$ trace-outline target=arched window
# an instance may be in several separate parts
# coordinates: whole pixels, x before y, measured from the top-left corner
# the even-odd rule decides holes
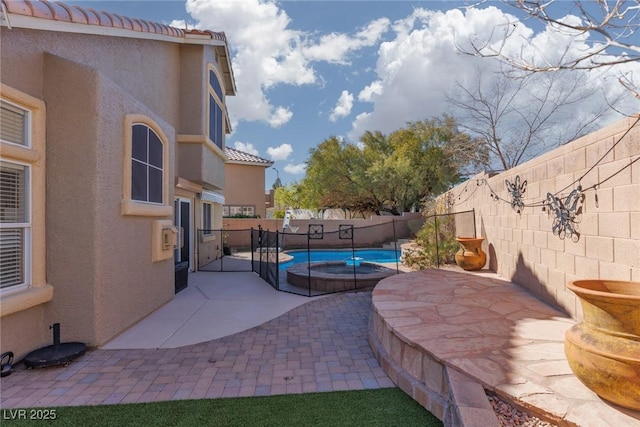
[[[125,116],[124,155],[123,180],[123,195],[120,212],[124,215],[149,216],[172,216],[173,208],[169,201],[169,141],[159,125],[148,116],[137,114],[130,114]]]
[[[151,128],[144,124],[137,123],[132,126],[131,155],[131,199],[138,201],[163,204],[164,180],[164,150],[162,141],[158,136]]]
[[[208,123],[209,127],[208,132],[209,139],[217,146],[222,149],[223,147],[223,136],[225,132],[225,125],[224,121],[226,116],[224,106],[224,100],[223,91],[218,77],[214,70],[210,67],[209,72],[209,108]]]

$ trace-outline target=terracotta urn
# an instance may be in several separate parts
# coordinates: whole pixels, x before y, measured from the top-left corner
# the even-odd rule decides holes
[[[473,271],[482,269],[486,263],[486,254],[481,248],[484,238],[466,237],[457,237],[456,239],[460,245],[460,249],[455,255],[455,260],[457,265],[467,271]]]
[[[597,280],[577,280],[567,285],[579,297],[583,310],[583,321],[575,325],[567,331],[565,338],[565,353],[571,369],[579,380],[602,398],[621,406],[640,411],[640,282]]]

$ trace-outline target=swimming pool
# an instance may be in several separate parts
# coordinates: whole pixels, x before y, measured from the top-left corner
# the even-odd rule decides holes
[[[286,262],[280,263],[280,268],[285,269],[294,264],[309,262],[309,253],[311,262],[338,261],[344,261],[351,258],[353,254],[351,250],[322,250],[316,249],[308,252],[305,250],[299,250],[287,251],[286,253],[294,258]],[[356,249],[355,256],[366,262],[383,263],[394,263],[400,260],[401,254],[401,250],[385,249]]]

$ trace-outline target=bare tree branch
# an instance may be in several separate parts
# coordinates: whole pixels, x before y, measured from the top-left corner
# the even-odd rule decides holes
[[[477,68],[475,81],[465,84],[458,82],[455,90],[447,99],[449,103],[456,111],[459,126],[483,141],[483,147],[491,153],[491,159],[485,167],[491,168],[498,163],[504,170],[509,169],[550,149],[554,148],[589,132],[596,126],[597,120],[610,111],[608,106],[584,108],[584,105],[597,105],[601,103],[589,103],[590,98],[599,95],[585,89],[586,74],[564,72],[527,75],[518,79],[509,78],[506,74],[499,72],[490,72]],[[577,110],[581,110],[585,114],[580,115]]]
[[[503,0],[508,4],[516,8],[560,33],[583,43],[587,47],[578,53],[569,44],[558,58],[551,58],[541,49],[534,45],[529,45],[535,52],[535,56],[531,54],[527,56],[522,48],[519,55],[514,55],[506,49],[508,40],[516,35],[517,22],[508,22],[496,27],[502,34],[492,33],[487,39],[471,39],[468,46],[458,46],[460,52],[474,56],[496,58],[509,65],[516,71],[527,73],[534,73],[564,70],[590,70],[609,67],[615,67],[640,61],[640,0],[606,0],[590,1],[574,0],[570,13],[580,19],[566,17],[566,10],[559,10],[559,5],[566,6],[567,2],[559,0]],[[640,85],[634,80],[633,75],[621,71],[619,75],[619,83],[640,100]]]

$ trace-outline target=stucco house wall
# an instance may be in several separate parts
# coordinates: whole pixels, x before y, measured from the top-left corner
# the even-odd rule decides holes
[[[70,32],[14,27],[10,29],[3,24],[0,35],[2,40],[0,77],[2,85],[46,104],[45,125],[46,177],[34,180],[33,194],[45,193],[46,283],[52,294],[25,309],[15,310],[15,304],[7,305],[7,293],[0,294],[2,305],[1,351],[13,351],[18,359],[35,349],[52,343],[49,325],[60,322],[62,341],[81,341],[90,346],[100,346],[171,299],[174,294],[174,253],[158,258],[159,221],[172,225],[174,196],[178,194],[193,199],[191,224],[195,228],[201,220],[199,194],[202,188],[224,188],[224,153],[213,153],[207,141],[208,68],[217,57],[206,33],[194,44],[185,43],[179,38],[139,35],[123,36],[88,34]],[[163,204],[155,211],[133,212],[124,208],[130,155],[125,144],[131,129],[126,117],[146,117],[160,133],[166,148]],[[185,139],[197,149],[191,161],[207,172],[195,177],[195,183],[181,177],[181,170],[192,170],[192,164],[179,161],[179,141]],[[221,222],[221,204],[214,219]],[[227,95],[236,90],[227,87]]]
[[[265,167],[261,166],[247,165],[227,163],[225,167],[225,176],[226,186],[230,191],[225,192],[225,205],[255,206],[255,214],[262,218],[266,218],[266,211],[264,190],[265,184]]]

